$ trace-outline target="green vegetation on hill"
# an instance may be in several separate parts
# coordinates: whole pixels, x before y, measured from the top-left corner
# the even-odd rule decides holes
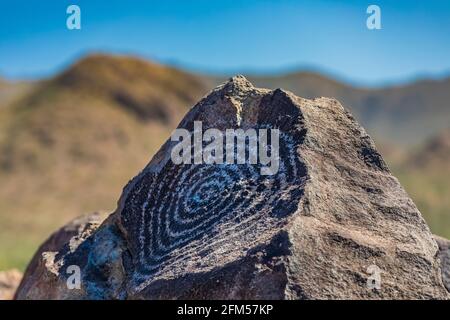
[[[420,148],[411,152],[408,158],[402,163],[394,167],[394,171],[421,211],[428,223],[432,231],[437,234],[450,238],[450,130],[445,130],[429,140]]]

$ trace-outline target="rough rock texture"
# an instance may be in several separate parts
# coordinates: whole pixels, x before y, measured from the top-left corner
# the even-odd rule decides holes
[[[193,132],[195,121],[202,121],[203,129],[216,128],[222,131],[233,128],[253,129],[276,128],[280,130],[280,168],[276,175],[260,175],[261,164],[217,165],[213,164],[177,165],[169,158],[175,143],[168,140],[143,171],[125,187],[116,211],[95,231],[75,236],[56,253],[42,255],[38,271],[43,275],[18,291],[19,298],[127,299],[431,299],[445,299],[449,296],[442,282],[437,245],[419,211],[387,167],[371,139],[350,114],[334,99],[322,98],[306,100],[279,89],[273,91],[254,88],[245,78],[238,76],[214,90],[191,109],[179,126]],[[66,267],[77,264],[82,269],[82,289],[68,290]],[[377,269],[381,272],[378,290],[369,286]]]
[[[12,299],[17,288],[22,278],[22,273],[19,271],[14,269],[12,270],[4,271],[0,272],[0,300],[10,300]]]
[[[443,281],[445,286],[450,293],[450,240],[434,235],[435,239],[439,247],[439,256],[441,263],[441,268]]]
[[[54,292],[52,285],[53,281],[57,278],[51,266],[53,259],[57,256],[58,252],[73,251],[77,248],[79,244],[89,237],[106,218],[106,214],[97,212],[92,214],[79,217],[75,219],[54,233],[41,245],[29,264],[23,276],[23,279],[16,292],[15,299],[54,299],[65,297],[58,292]]]

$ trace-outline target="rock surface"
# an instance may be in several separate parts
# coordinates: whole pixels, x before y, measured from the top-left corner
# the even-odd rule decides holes
[[[89,237],[106,218],[106,214],[97,212],[92,214],[79,217],[75,219],[51,235],[39,248],[33,257],[24,274],[21,282],[16,292],[15,299],[56,299],[65,297],[54,291],[52,284],[57,277],[52,271],[52,267],[48,263],[57,256],[58,252],[66,250],[75,250],[79,244]]]
[[[17,288],[22,278],[22,273],[19,271],[14,269],[12,270],[4,271],[0,272],[0,300],[10,300],[13,298]]]
[[[439,256],[441,263],[442,276],[444,284],[448,291],[450,292],[450,240],[434,235],[435,239],[439,247]]]
[[[202,121],[203,129],[216,128],[222,132],[235,128],[250,129],[276,128],[280,130],[280,144],[279,171],[274,175],[260,175],[260,165],[249,164],[231,165],[203,164],[175,165],[170,156],[175,143],[168,140],[141,173],[127,184],[119,201],[117,210],[100,226],[77,234],[50,254],[40,254],[26,273],[42,275],[25,279],[17,298],[86,299],[424,299],[447,299],[449,295],[442,282],[437,245],[419,211],[387,167],[371,139],[350,114],[334,99],[322,98],[306,100],[279,89],[273,91],[254,88],[245,78],[238,76],[217,88],[190,110],[178,127],[193,132],[195,121]],[[80,266],[82,279],[81,289],[67,289],[67,268],[72,265]]]

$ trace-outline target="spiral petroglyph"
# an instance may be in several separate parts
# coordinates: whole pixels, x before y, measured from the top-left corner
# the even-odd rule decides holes
[[[267,237],[267,232],[273,232],[277,226],[283,223],[283,218],[294,212],[302,194],[301,186],[304,181],[304,168],[295,150],[296,144],[288,134],[282,134],[280,138],[280,162],[278,172],[274,175],[262,175],[258,164],[204,164],[178,165],[168,162],[162,174],[147,173],[140,177],[129,194],[122,215],[125,226],[138,226],[132,239],[138,240],[134,245],[138,253],[137,264],[142,276],[155,275],[164,270],[164,266],[170,264],[172,271],[175,264],[184,269],[192,263],[192,256],[205,254],[200,263],[207,265],[213,261],[234,253],[242,248],[236,247],[236,239],[248,244]],[[221,247],[219,257],[212,254],[206,255],[210,247]]]
[[[288,216],[295,212],[303,193],[303,187],[306,177],[306,170],[297,152],[298,146],[304,133],[300,114],[295,118],[287,114],[286,117],[269,118],[271,109],[265,109],[267,103],[262,98],[275,99],[271,95],[267,97],[261,95],[255,100],[245,98],[241,101],[229,101],[226,97],[227,90],[221,89],[218,98],[223,105],[222,112],[233,112],[227,126],[222,121],[220,129],[224,137],[226,130],[238,128],[253,129],[257,132],[274,129],[279,133],[277,144],[277,172],[271,175],[264,175],[261,163],[252,163],[246,158],[245,163],[195,164],[175,164],[169,159],[158,172],[150,171],[141,173],[133,182],[127,194],[121,216],[123,227],[130,236],[135,266],[138,271],[135,276],[136,285],[145,286],[146,280],[157,278],[159,274],[168,273],[176,276],[179,271],[194,267],[207,269],[219,261],[225,262],[243,254],[254,244],[269,238],[285,223]],[[207,118],[211,105],[203,113],[199,113],[199,118],[204,120],[205,130],[212,127],[214,123]],[[205,106],[201,103],[190,112],[197,112]],[[247,155],[255,151],[246,144],[245,149]],[[270,140],[265,147],[272,153]],[[253,105],[252,113],[244,112]],[[232,152],[237,153],[236,145]],[[222,149],[230,151],[225,145]],[[192,145],[193,158],[195,151]],[[218,95],[214,91],[211,96]]]

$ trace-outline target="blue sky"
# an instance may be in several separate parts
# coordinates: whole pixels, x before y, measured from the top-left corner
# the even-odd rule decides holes
[[[0,36],[0,75],[12,79],[45,77],[54,74],[84,54],[94,51],[101,51],[132,54],[202,72],[276,72],[301,69],[317,70],[354,83],[376,85],[398,81],[404,81],[420,76],[442,76],[450,73],[450,0],[420,1],[340,1],[318,0],[280,1],[227,0],[156,1],[36,0],[1,1]],[[368,30],[366,26],[366,7],[372,3],[381,7],[382,30]],[[81,7],[81,30],[67,30],[66,25],[66,7],[72,3]]]

